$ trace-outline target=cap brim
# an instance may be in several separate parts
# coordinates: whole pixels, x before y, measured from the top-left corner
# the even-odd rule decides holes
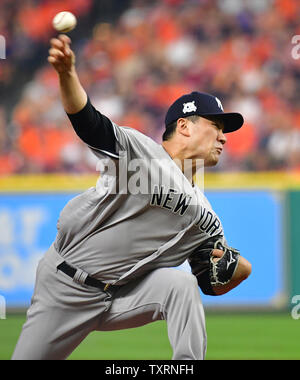
[[[242,115],[238,113],[220,113],[216,114],[205,114],[199,115],[205,118],[205,116],[211,117],[215,117],[220,120],[224,123],[224,128],[223,132],[225,133],[229,133],[237,130],[241,128],[244,122],[244,119]]]

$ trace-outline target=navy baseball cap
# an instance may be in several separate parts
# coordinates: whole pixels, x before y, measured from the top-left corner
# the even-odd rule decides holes
[[[221,102],[218,98],[210,94],[197,92],[196,91],[189,94],[186,94],[177,99],[169,108],[166,115],[165,120],[165,126],[167,127],[174,122],[180,118],[183,118],[189,116],[196,115],[204,117],[207,116],[214,116],[220,119],[224,124],[224,133],[227,133],[235,131],[242,127],[244,120],[242,115],[238,113],[225,113]]]

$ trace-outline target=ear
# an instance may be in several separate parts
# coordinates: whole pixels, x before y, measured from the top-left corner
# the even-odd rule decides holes
[[[177,132],[182,135],[188,137],[190,137],[190,129],[188,125],[188,120],[184,118],[179,118],[177,121]]]

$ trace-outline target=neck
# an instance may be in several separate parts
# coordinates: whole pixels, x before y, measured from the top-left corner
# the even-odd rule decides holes
[[[189,157],[186,153],[186,147],[183,146],[169,141],[163,141],[162,146],[164,149],[169,155],[180,169],[189,181],[189,182],[193,183],[193,178],[196,173],[197,169],[196,160],[189,158]]]

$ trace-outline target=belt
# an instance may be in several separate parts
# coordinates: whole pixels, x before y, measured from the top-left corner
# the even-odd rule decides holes
[[[79,269],[77,269],[71,266],[64,261],[65,262],[63,262],[57,266],[57,269],[63,272],[70,277],[76,282],[101,289],[103,291],[107,291],[109,287],[110,288],[118,288],[119,286],[108,284],[106,284],[102,282],[101,281],[89,276],[87,273]]]

